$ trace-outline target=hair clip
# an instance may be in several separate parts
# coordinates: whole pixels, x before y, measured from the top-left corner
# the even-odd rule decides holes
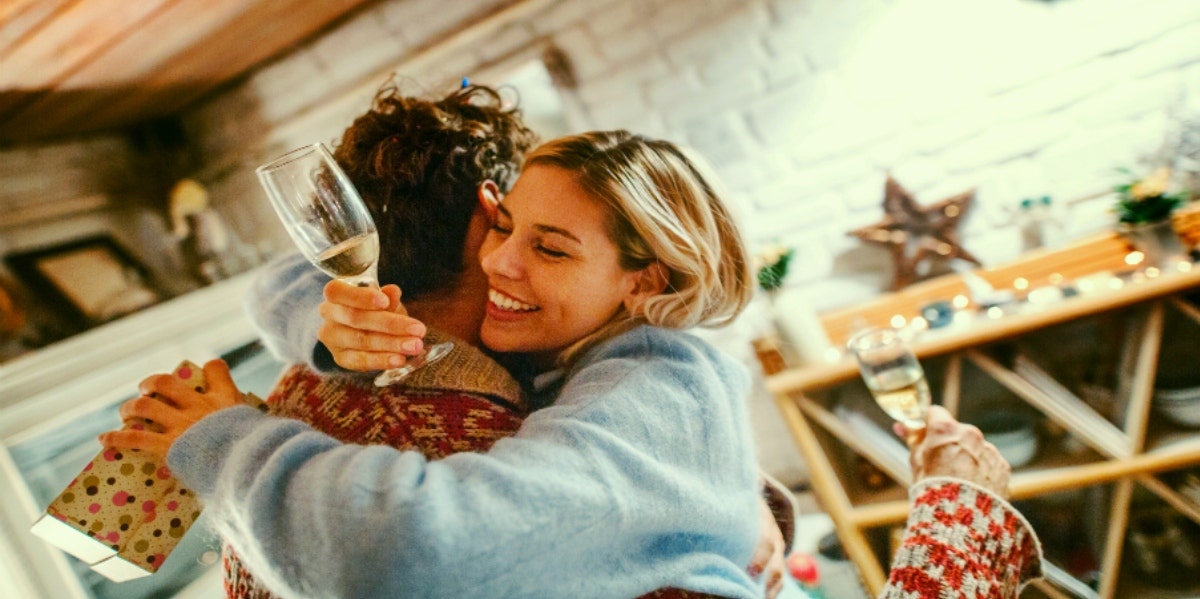
[[[460,89],[464,89],[468,87],[469,87],[470,83],[468,77],[464,76],[463,78],[462,76],[461,82]]]

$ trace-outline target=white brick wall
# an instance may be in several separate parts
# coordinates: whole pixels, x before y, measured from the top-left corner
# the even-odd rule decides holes
[[[747,231],[756,244],[779,240],[797,246],[802,256],[790,281],[819,311],[870,298],[890,282],[890,263],[885,253],[847,237],[845,231],[878,219],[885,173],[891,172],[924,203],[975,187],[978,199],[962,228],[967,247],[987,262],[1011,259],[1021,248],[1011,209],[1025,196],[1052,195],[1066,222],[1067,235],[1080,236],[1108,225],[1107,198],[1075,201],[1108,190],[1119,166],[1134,166],[1163,142],[1172,108],[1200,109],[1200,3],[1193,0],[1096,0],[1048,3],[1025,0],[987,3],[935,0],[528,0],[537,10],[462,47],[401,72],[435,90],[528,43],[549,35],[571,59],[580,83],[574,98],[588,120],[583,128],[625,127],[692,145],[712,161],[744,214]],[[260,195],[247,171],[282,145],[332,137],[368,104],[369,92],[343,98],[348,87],[369,90],[381,73],[407,62],[415,49],[433,47],[459,25],[519,1],[390,0],[255,74],[248,83],[191,112],[188,127],[214,156],[207,181],[227,211],[256,213],[246,198]],[[803,468],[769,401],[760,395],[752,403],[766,467],[788,481],[803,476]],[[737,327],[719,337],[736,353],[743,352],[747,327]]]
[[[401,36],[414,45],[427,44],[451,32],[459,25],[477,15],[485,8],[504,3],[493,0],[457,0],[453,2],[442,0],[404,0],[400,2],[384,2],[377,10],[382,16],[387,29]]]

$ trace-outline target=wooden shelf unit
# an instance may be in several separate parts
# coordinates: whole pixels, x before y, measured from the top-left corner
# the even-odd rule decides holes
[[[983,318],[945,330],[931,331],[916,338],[912,346],[923,361],[939,360],[941,380],[929,380],[936,397],[953,413],[972,400],[971,389],[963,389],[963,368],[971,367],[982,373],[1086,446],[1086,459],[1037,461],[1014,471],[1011,481],[1011,499],[1022,500],[1095,485],[1109,485],[1108,528],[1102,547],[1095,548],[1101,563],[1099,587],[1094,596],[1109,599],[1117,592],[1126,530],[1135,485],[1141,486],[1184,515],[1200,524],[1200,508],[1154,475],[1200,464],[1200,430],[1168,427],[1170,436],[1147,434],[1159,422],[1150,412],[1161,342],[1164,338],[1164,313],[1171,309],[1200,327],[1200,309],[1180,296],[1200,288],[1200,264],[1196,268],[1164,271],[1156,276],[993,319]],[[809,468],[814,493],[831,518],[848,556],[855,562],[869,591],[877,594],[886,580],[885,570],[866,533],[873,528],[903,524],[909,511],[908,500],[878,500],[879,492],[868,501],[847,490],[839,478],[837,445],[864,457],[903,486],[911,476],[906,462],[897,462],[894,449],[852,429],[826,405],[829,394],[862,385],[855,362],[846,355],[838,361],[791,368],[767,377],[767,388],[774,396],[780,412]],[[1062,387],[1030,356],[1020,355],[1011,365],[995,358],[988,349],[1019,341],[1021,337],[1079,319],[1121,317],[1126,324],[1124,342],[1119,345],[1114,392],[1116,414],[1103,415]],[[1088,587],[1056,567],[1035,588],[1049,597],[1073,597]]]

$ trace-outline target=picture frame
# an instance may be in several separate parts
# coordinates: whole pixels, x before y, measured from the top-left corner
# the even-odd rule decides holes
[[[71,240],[61,244],[5,255],[5,263],[38,301],[57,312],[72,325],[81,331],[153,305],[163,300],[166,295],[154,283],[149,270],[109,235],[101,234]]]

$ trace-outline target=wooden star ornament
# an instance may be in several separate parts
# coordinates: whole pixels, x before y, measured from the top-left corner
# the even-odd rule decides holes
[[[919,206],[911,194],[889,175],[885,184],[884,217],[880,222],[847,232],[868,243],[881,246],[890,251],[894,265],[893,290],[899,290],[915,280],[922,263],[935,259],[947,260],[961,259],[978,265],[982,263],[963,247],[956,228],[974,199],[975,191],[971,190],[958,194],[926,207]]]

